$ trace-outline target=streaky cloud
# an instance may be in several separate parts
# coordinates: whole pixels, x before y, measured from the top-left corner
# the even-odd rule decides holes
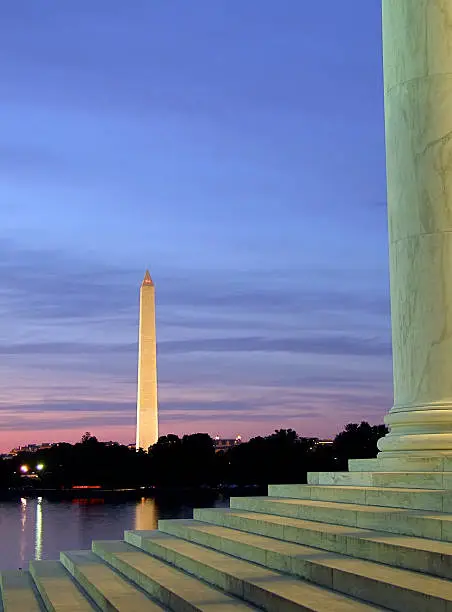
[[[282,338],[246,337],[196,339],[164,342],[159,344],[159,350],[163,353],[221,352],[278,352],[329,355],[380,356],[389,356],[391,352],[391,344],[383,339],[369,338],[359,338],[330,335],[324,337]]]

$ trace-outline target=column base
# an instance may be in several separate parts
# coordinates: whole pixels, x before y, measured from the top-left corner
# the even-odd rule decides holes
[[[390,456],[399,456],[408,453],[420,456],[444,455],[452,454],[452,403],[447,403],[433,405],[409,407],[393,408],[385,418],[385,423],[390,427],[390,432],[378,441],[378,450],[383,451],[379,455]]]
[[[436,458],[441,459],[445,457],[452,457],[452,451],[446,450],[425,450],[423,451],[419,450],[417,451],[383,451],[378,453],[377,456],[378,459],[398,459],[396,458],[404,459],[417,458],[415,457],[424,458]]]

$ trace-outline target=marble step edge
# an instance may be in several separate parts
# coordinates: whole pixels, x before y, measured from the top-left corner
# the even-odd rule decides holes
[[[452,472],[414,472],[392,471],[388,472],[382,471],[356,471],[352,472],[308,472],[307,477],[308,484],[317,485],[364,486],[388,488],[408,488],[425,489],[448,490],[452,490]]]
[[[0,573],[0,610],[3,612],[18,612],[22,611],[33,612],[43,612],[45,609],[44,604],[37,590],[30,572],[26,570],[7,570]]]
[[[29,570],[38,591],[44,603],[45,609],[50,611],[64,609],[64,608],[76,610],[79,612],[91,612],[97,608],[88,595],[67,571],[59,561],[42,560],[38,561],[30,561]]]
[[[347,612],[365,612],[394,609],[372,604],[310,582],[289,576],[263,567],[251,562],[215,551],[205,547],[171,536],[160,531],[125,531],[125,541],[157,558],[169,563],[233,595],[269,612],[291,612],[297,610],[321,612],[328,610]]]
[[[349,471],[357,472],[362,471],[385,471],[408,472],[412,471],[443,472],[452,472],[452,455],[423,456],[409,455],[397,457],[386,457],[381,455],[376,458],[368,459],[348,459],[348,465]]]
[[[69,551],[60,553],[60,562],[74,579],[84,590],[101,610],[123,610],[124,601],[127,600],[127,605],[133,609],[149,612],[162,612],[163,607],[142,590],[140,586],[129,581],[105,563],[91,551]]]
[[[425,538],[448,542],[452,542],[452,515],[442,513],[381,506],[364,505],[318,500],[281,498],[275,497],[238,497],[230,499],[230,507],[234,510],[243,510],[253,512],[257,514],[264,513],[271,514],[276,516],[311,520],[324,524],[331,524],[361,528],[386,532],[401,535],[420,535]]]
[[[425,489],[402,487],[385,487],[350,485],[311,485],[307,484],[301,485],[296,484],[290,485],[284,484],[282,485],[269,485],[268,490],[269,497],[282,497],[296,499],[307,499],[327,501],[340,501],[345,503],[365,505],[384,506],[441,512],[447,512],[452,511],[452,490]]]
[[[256,609],[254,606],[205,582],[175,566],[175,564],[149,554],[125,541],[93,541],[92,546],[93,554],[131,582],[136,584],[167,610],[203,610],[206,602],[216,609],[233,609],[238,612],[249,612]]]
[[[285,542],[303,545],[366,560],[420,572],[452,580],[452,543],[418,537],[399,535],[396,539],[392,533],[380,531],[371,531],[361,528],[322,523],[307,520],[286,518],[223,509],[200,508],[194,510],[194,520],[207,524],[234,529],[243,533],[268,537]]]
[[[366,601],[379,605],[388,606],[390,601],[387,596],[390,591],[394,600],[401,599],[397,612],[405,612],[407,604],[411,601],[413,605],[419,607],[427,603],[433,611],[434,606],[440,607],[442,603],[452,604],[452,585],[449,580],[423,574],[409,570],[389,566],[373,561],[363,560],[298,544],[283,542],[263,536],[245,534],[233,529],[209,525],[190,520],[172,520],[159,521],[159,530],[198,545],[260,565],[266,568],[287,574],[351,596],[361,593]]]

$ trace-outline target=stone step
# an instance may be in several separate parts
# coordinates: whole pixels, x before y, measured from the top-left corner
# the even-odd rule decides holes
[[[231,509],[250,511],[284,517],[304,519],[325,523],[383,531],[395,534],[410,535],[437,540],[452,542],[452,514],[419,511],[407,509],[336,502],[270,497],[237,497],[230,500]]]
[[[38,594],[31,576],[29,572],[24,570],[1,571],[0,578],[0,609],[4,612],[41,612],[45,609],[42,600]]]
[[[298,499],[309,499],[323,501],[333,501],[353,504],[383,506],[424,510],[440,512],[452,512],[452,491],[429,489],[395,488],[360,486],[300,485],[269,485],[268,492],[270,497],[280,497]]]
[[[204,523],[233,529],[243,532],[275,538],[282,541],[305,545],[358,558],[421,572],[443,578],[452,579],[452,543],[442,542],[416,537],[400,535],[396,536],[383,532],[354,527],[322,523],[311,521],[222,508],[194,510],[194,519]]]
[[[122,577],[115,571],[108,566],[98,557],[90,551],[61,552],[61,563],[86,592],[102,611],[110,611],[115,610],[123,612],[141,611],[145,612],[160,612],[165,609],[159,604],[154,601],[138,587]]]
[[[324,612],[328,610],[339,612],[381,610],[385,608],[361,601],[307,581],[292,577],[251,562],[157,531],[127,531],[125,535],[126,540],[133,545],[210,583],[269,612],[293,612],[297,610]]]
[[[323,587],[336,590],[348,596],[360,598],[367,602],[392,609],[398,612],[405,612],[409,609],[424,609],[433,612],[441,612],[448,606],[452,607],[452,585],[450,581],[366,560],[354,558],[334,552],[328,552],[320,549],[278,540],[264,536],[247,533],[229,528],[203,523],[193,520],[162,520],[158,522],[160,531],[241,559],[312,582]]]
[[[146,553],[127,543],[120,541],[93,541],[93,550],[96,555],[140,587],[169,610],[176,612],[196,611],[205,612],[228,612],[232,609],[236,612],[249,612],[257,608],[223,592],[174,567],[173,558],[168,559],[167,563]]]
[[[381,471],[377,472],[356,471],[354,472],[310,472],[307,479],[309,485],[327,485],[381,487],[419,489],[425,489],[448,490],[452,489],[452,472],[393,472],[385,472]]]
[[[452,472],[452,456],[417,456],[410,455],[403,457],[388,457],[380,456],[374,459],[350,459],[348,462],[349,471],[378,471],[389,472],[393,471],[400,472]]]
[[[348,467],[349,471],[378,471],[379,463],[377,458],[370,459],[348,459]],[[398,471],[400,468],[398,466]]]
[[[42,599],[46,610],[54,612],[91,612],[96,608],[76,584],[70,575],[65,569],[59,561],[30,561],[30,573]]]

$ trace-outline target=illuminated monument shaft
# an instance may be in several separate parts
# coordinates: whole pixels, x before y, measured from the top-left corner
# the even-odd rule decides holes
[[[146,449],[158,440],[158,410],[157,387],[156,340],[155,305],[155,286],[147,270],[140,291],[139,341],[138,368],[137,415],[136,440],[136,447]]]
[[[452,0],[383,0],[383,21],[388,202],[394,382],[394,406],[386,418],[391,432],[379,441],[379,447],[385,457],[394,452],[400,455],[406,452],[424,455],[452,454]]]

